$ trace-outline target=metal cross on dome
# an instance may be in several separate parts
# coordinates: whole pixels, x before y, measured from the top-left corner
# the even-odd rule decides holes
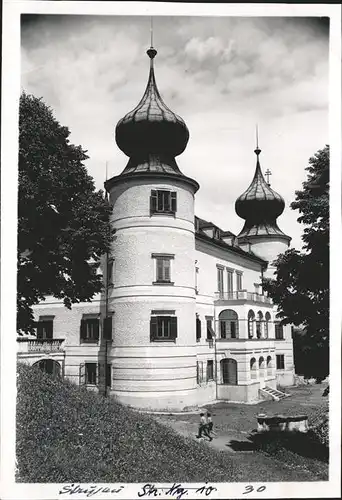
[[[269,178],[272,173],[268,168],[265,172],[265,176],[267,179],[267,184],[270,186]]]

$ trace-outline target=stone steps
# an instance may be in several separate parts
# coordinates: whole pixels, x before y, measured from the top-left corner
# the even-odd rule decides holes
[[[259,390],[265,393],[272,397],[273,400],[278,401],[287,397],[290,395],[283,392],[276,389],[273,389],[267,386]]]

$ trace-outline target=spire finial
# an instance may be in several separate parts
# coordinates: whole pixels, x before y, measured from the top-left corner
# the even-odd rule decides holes
[[[261,151],[259,147],[258,128],[258,124],[256,124],[256,149],[254,151],[258,157],[261,152]]]
[[[157,51],[154,49],[153,44],[153,18],[151,15],[150,22],[151,22],[150,27],[150,35],[151,43],[150,47],[147,51],[147,55],[149,56],[151,60],[151,65],[152,63],[154,58],[157,54]]]

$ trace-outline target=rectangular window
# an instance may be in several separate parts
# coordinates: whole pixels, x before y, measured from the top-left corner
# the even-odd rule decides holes
[[[177,316],[152,316],[150,322],[150,341],[174,341],[177,337]]]
[[[87,318],[81,320],[80,335],[80,339],[81,343],[97,343],[99,339],[99,319],[97,318]]]
[[[199,342],[201,338],[201,322],[200,318],[196,315],[196,341]]]
[[[280,355],[276,355],[276,369],[279,370],[284,370],[285,366],[284,359],[284,355],[282,354]]]
[[[242,290],[242,272],[238,272],[236,273],[237,279],[237,289],[238,291]]]
[[[37,339],[44,340],[49,339],[53,339],[53,319],[49,319],[42,317],[40,317],[40,318],[36,325],[37,325]]]
[[[169,282],[170,280],[170,259],[164,258],[158,258],[156,259],[157,271],[156,280],[160,282]]]
[[[223,268],[219,267],[217,267],[217,276],[218,290],[220,297],[223,296],[224,291],[223,276]]]
[[[275,338],[278,340],[283,340],[284,338],[283,325],[280,324],[280,322],[275,322]]]
[[[213,360],[208,360],[207,363],[207,381],[214,380],[214,367]]]
[[[153,284],[173,284],[171,281],[171,260],[175,258],[173,254],[159,254],[153,253],[152,256],[156,263],[155,276],[156,281],[153,282]]]
[[[227,291],[228,293],[232,293],[233,291],[233,271],[227,270]]]
[[[103,339],[109,341],[113,340],[112,339],[112,316],[107,316],[109,317],[104,318],[103,325]]]
[[[197,361],[197,384],[201,384],[203,381],[203,362],[199,361]]]
[[[177,210],[177,193],[165,190],[152,190],[150,198],[150,211],[151,215],[156,213],[171,214],[175,214]]]
[[[215,335],[215,334],[212,327],[212,318],[208,318],[206,319],[207,329],[207,340],[212,340]]]
[[[97,363],[85,363],[85,383],[91,385],[96,385],[97,383]]]

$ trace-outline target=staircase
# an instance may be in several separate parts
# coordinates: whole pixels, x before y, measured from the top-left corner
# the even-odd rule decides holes
[[[267,386],[261,389],[260,388],[261,393],[267,395],[267,396],[271,396],[273,400],[278,401],[285,398],[290,396],[290,395],[280,391],[276,389],[273,389]]]

